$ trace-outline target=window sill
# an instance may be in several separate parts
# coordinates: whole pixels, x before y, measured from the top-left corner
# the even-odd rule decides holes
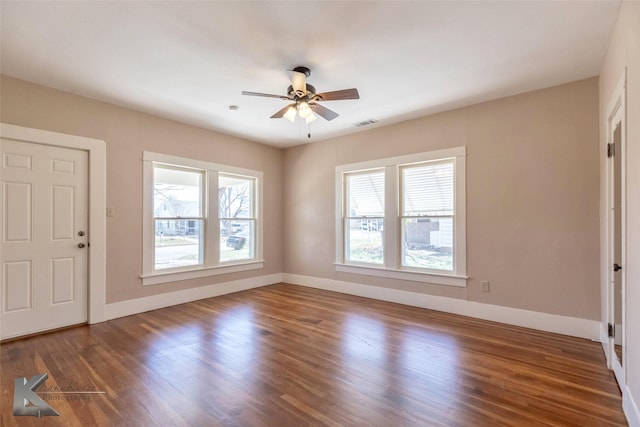
[[[373,276],[417,282],[421,282],[442,285],[461,287],[466,287],[468,276],[462,276],[450,274],[441,274],[430,272],[421,272],[390,269],[382,267],[360,266],[335,263],[335,271],[341,272]]]
[[[244,263],[232,264],[227,264],[214,267],[206,267],[190,270],[186,270],[161,272],[157,272],[140,276],[143,282],[143,286],[159,284],[204,277],[226,274],[257,269],[264,268],[264,260],[252,261]]]

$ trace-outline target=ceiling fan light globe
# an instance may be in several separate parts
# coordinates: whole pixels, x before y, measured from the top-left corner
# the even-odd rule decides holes
[[[308,103],[304,101],[299,103],[298,108],[298,113],[301,117],[306,119],[308,117],[313,113]]]
[[[291,122],[294,122],[296,117],[296,109],[293,105],[289,107],[283,116],[285,118]]]

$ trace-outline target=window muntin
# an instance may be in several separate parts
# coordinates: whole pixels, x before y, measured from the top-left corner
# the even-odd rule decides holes
[[[401,219],[401,266],[406,267],[453,272],[455,259],[454,253],[454,204],[455,198],[454,169],[455,165],[453,159],[436,162],[430,162],[414,165],[400,166]]]
[[[153,201],[154,229],[154,270],[160,270],[203,265],[203,241],[205,222],[203,205],[204,183],[204,171],[188,169],[165,165],[154,164]]]
[[[351,262],[383,265],[384,261],[383,227],[385,211],[385,180],[384,169],[371,171],[345,174],[345,200],[344,230],[345,260]]]
[[[235,261],[253,259],[255,255],[255,178],[226,174],[220,174],[218,178],[218,215],[220,223],[220,244],[219,259],[220,263]]]

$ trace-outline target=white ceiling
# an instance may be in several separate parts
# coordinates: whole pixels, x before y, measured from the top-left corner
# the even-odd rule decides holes
[[[386,1],[380,2],[292,1],[128,2],[104,1],[0,1],[1,45],[0,71],[6,75],[248,139],[282,147],[316,141],[466,105],[594,76],[600,71],[620,1]],[[308,82],[321,92],[358,87],[360,100],[330,101],[323,104],[341,115],[330,123],[320,119],[311,125],[312,138],[307,140],[307,124],[268,118],[287,103],[281,99],[241,96],[242,90],[285,95],[289,82],[287,70],[302,64],[312,69]],[[371,119],[378,121],[373,125],[358,128],[354,124]],[[239,111],[229,111],[229,105],[239,105]]]

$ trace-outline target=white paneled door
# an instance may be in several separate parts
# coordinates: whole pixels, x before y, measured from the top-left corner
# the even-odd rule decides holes
[[[87,322],[88,218],[88,155],[87,151],[2,139],[0,145],[2,153],[1,176],[2,245],[0,254],[2,268],[0,304],[1,309],[0,337],[7,338]]]

